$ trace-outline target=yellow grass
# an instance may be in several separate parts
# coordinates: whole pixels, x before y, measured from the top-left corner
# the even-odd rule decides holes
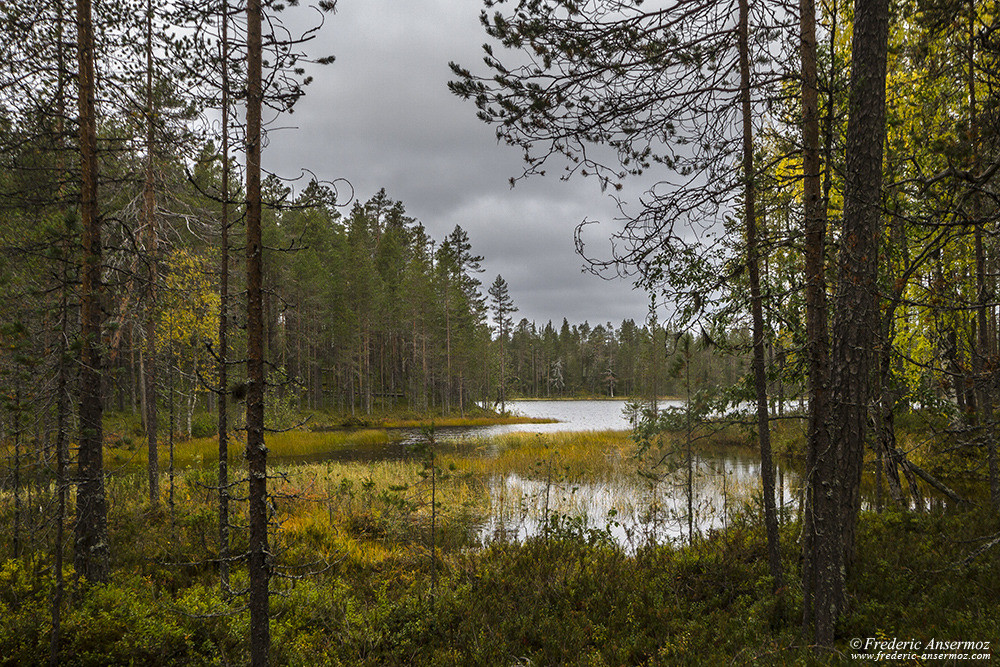
[[[356,447],[368,447],[387,444],[393,441],[392,435],[383,429],[364,429],[355,431],[329,431],[325,432],[295,431],[266,434],[265,439],[270,455],[280,457],[314,455]],[[184,467],[218,460],[218,436],[174,442],[175,467]],[[144,465],[148,459],[145,443],[137,441],[133,450],[105,446],[105,458],[111,466]],[[228,447],[231,462],[241,462],[246,439],[242,431],[230,434]],[[169,444],[165,441],[160,441],[158,450],[161,467],[167,464],[169,455]]]
[[[554,423],[558,420],[517,416],[483,416],[481,417],[446,417],[411,419],[387,418],[380,421],[380,425],[390,428],[419,428],[432,426],[437,427],[470,427],[515,424],[531,424]]]
[[[454,462],[457,468],[484,475],[513,473],[546,477],[550,470],[557,475],[578,478],[603,478],[613,475],[635,453],[635,445],[624,431],[590,431],[585,432],[561,432],[546,434],[525,433],[521,432],[500,435],[483,442],[491,450],[496,450],[494,455],[482,455],[443,457],[449,463]]]

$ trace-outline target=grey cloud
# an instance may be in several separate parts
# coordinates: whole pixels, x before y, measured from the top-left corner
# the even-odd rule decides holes
[[[373,0],[366,2],[341,2],[338,13],[329,18],[315,49],[318,55],[336,54],[335,64],[309,72],[316,77],[293,115],[279,122],[298,129],[274,133],[264,157],[267,168],[292,177],[306,167],[322,179],[348,179],[362,201],[382,186],[439,240],[458,223],[467,230],[476,252],[485,256],[483,283],[503,273],[522,316],[542,324],[547,320],[598,323],[645,318],[647,297],[631,290],[628,281],[608,282],[580,271],[585,262],[573,250],[573,227],[587,217],[610,220],[616,215],[610,201],[591,180],[561,181],[554,177],[532,178],[510,189],[508,179],[521,173],[519,152],[497,144],[493,130],[476,119],[473,104],[456,99],[447,89],[450,59],[474,68],[481,62],[480,44],[486,40],[478,21],[480,3],[467,0]]]

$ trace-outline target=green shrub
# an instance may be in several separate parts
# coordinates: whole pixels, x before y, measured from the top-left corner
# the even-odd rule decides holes
[[[218,431],[218,418],[215,414],[204,412],[198,412],[193,415],[191,427],[191,438],[203,438],[215,435]]]

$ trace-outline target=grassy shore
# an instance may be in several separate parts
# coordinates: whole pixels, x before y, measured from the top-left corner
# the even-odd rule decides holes
[[[858,562],[850,577],[850,611],[838,630],[837,652],[816,653],[799,634],[798,524],[789,519],[781,527],[786,586],[775,594],[767,571],[764,536],[751,501],[732,514],[726,530],[705,532],[691,544],[646,544],[628,550],[605,532],[556,515],[545,532],[521,542],[482,534],[481,527],[497,501],[490,478],[511,473],[542,480],[555,469],[568,485],[627,473],[637,465],[627,435],[613,433],[518,435],[470,443],[431,458],[365,463],[332,462],[274,466],[270,486],[273,496],[272,664],[281,665],[501,665],[852,664],[848,639],[870,637],[1000,642],[1000,560],[994,550],[979,551],[996,532],[995,519],[979,509],[957,513],[864,513],[860,523]],[[154,509],[144,495],[143,474],[120,474],[107,479],[113,576],[109,585],[72,589],[63,616],[62,664],[226,665],[246,663],[248,621],[242,596],[227,596],[218,589],[214,469],[194,467],[178,472],[172,494],[164,477],[162,502]],[[48,661],[51,593],[51,533],[40,530],[22,548],[22,557],[0,560],[0,664],[40,665]],[[303,451],[337,442],[338,433],[288,433],[268,446]],[[232,522],[235,553],[245,548],[243,509],[235,503]],[[233,563],[233,590],[246,587],[245,565]],[[10,502],[0,518],[10,525]],[[213,439],[200,446],[209,457]]]
[[[441,427],[469,427],[508,424],[553,423],[552,419],[531,418],[512,414],[501,414],[479,408],[474,408],[461,415],[430,414],[399,410],[374,412],[369,415],[360,414],[349,415],[320,411],[311,411],[303,412],[300,421],[305,429],[314,430],[325,430],[341,428],[418,428]]]
[[[396,412],[376,414],[362,419],[328,412],[304,412],[288,419],[296,428],[269,433],[266,437],[269,453],[276,458],[319,457],[326,453],[355,449],[369,449],[387,445],[399,439],[398,429],[412,429],[482,427],[494,425],[554,423],[552,419],[531,418],[522,416],[480,413],[461,416],[422,415]],[[106,418],[105,461],[112,471],[146,466],[148,458],[144,431],[135,416],[119,414]],[[174,465],[178,468],[201,466],[218,459],[218,441],[216,433],[207,436],[188,438],[179,433],[174,436]],[[230,450],[234,463],[240,463],[244,441],[241,430],[230,433]],[[170,445],[168,435],[161,432],[158,445],[161,468],[168,466]],[[200,422],[212,421],[202,414]],[[13,451],[6,452],[8,459],[13,457]],[[0,446],[11,449],[7,443]]]

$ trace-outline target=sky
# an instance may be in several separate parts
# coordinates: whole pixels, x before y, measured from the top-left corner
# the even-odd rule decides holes
[[[446,85],[452,77],[448,65],[450,60],[484,74],[481,45],[488,39],[479,21],[481,2],[471,0],[339,0],[336,14],[328,15],[318,38],[304,47],[313,57],[335,55],[335,63],[308,69],[314,79],[292,114],[276,120],[262,157],[265,168],[287,179],[309,169],[321,180],[346,179],[362,203],[384,187],[390,199],[402,201],[408,214],[423,223],[431,237],[440,242],[457,224],[467,231],[475,253],[482,255],[484,291],[499,273],[507,282],[516,306],[515,322],[523,317],[542,325],[551,319],[557,327],[565,316],[571,323],[619,323],[624,319],[645,320],[650,298],[622,278],[609,281],[583,271],[585,263],[574,248],[574,228],[585,219],[603,221],[587,231],[588,250],[601,257],[608,255],[608,238],[614,229],[615,205],[594,179],[559,180],[557,167],[547,176],[520,180],[512,190],[509,179],[522,173],[521,153],[513,147],[498,144],[493,128],[476,118],[475,104],[452,95]],[[287,16],[289,24],[301,19]]]

